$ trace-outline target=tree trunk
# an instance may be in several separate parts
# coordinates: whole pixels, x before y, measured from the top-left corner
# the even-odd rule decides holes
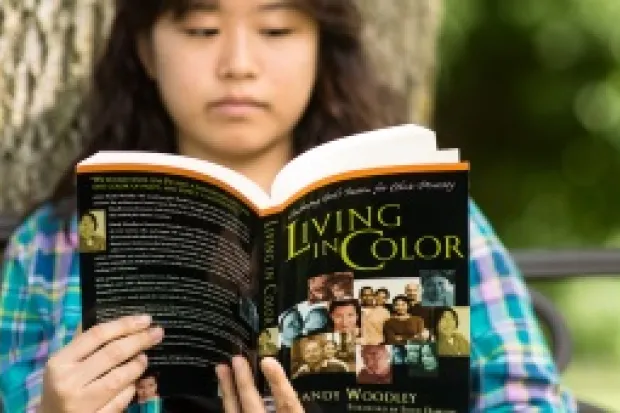
[[[80,105],[85,85],[95,54],[99,50],[111,17],[111,0],[2,0],[0,13],[0,211],[20,213],[34,202],[46,196],[70,160],[75,156],[80,145]]]
[[[0,211],[19,213],[48,195],[59,176],[80,148],[82,126],[81,100],[92,63],[105,37],[113,10],[111,0],[2,0],[0,13]],[[371,45],[370,52],[387,82],[407,94],[412,121],[425,124],[429,121],[433,81],[435,44],[440,0],[358,0],[369,24],[366,33]]]
[[[410,121],[428,126],[432,115],[434,84],[436,45],[442,8],[442,0],[357,0],[367,22],[366,32],[371,56],[386,82],[404,93],[408,100]]]

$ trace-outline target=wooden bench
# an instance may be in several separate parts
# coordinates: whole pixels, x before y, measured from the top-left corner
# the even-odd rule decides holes
[[[516,250],[512,253],[519,267],[527,281],[539,280],[556,281],[573,277],[603,276],[616,277],[620,276],[620,250],[598,250],[554,250],[542,251]],[[570,362],[572,354],[572,338],[565,319],[550,300],[542,294],[530,287],[534,308],[538,317],[550,335],[550,344],[554,358],[560,372],[564,371]],[[3,250],[9,236],[17,222],[14,216],[0,215],[0,250]],[[598,407],[579,401],[579,413],[604,413],[608,411]],[[2,276],[0,272],[0,282]]]

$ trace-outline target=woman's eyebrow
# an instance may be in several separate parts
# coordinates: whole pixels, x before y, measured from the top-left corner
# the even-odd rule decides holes
[[[286,9],[297,9],[298,5],[294,1],[288,0],[278,0],[276,1],[272,1],[266,2],[258,6],[259,11],[266,11]]]

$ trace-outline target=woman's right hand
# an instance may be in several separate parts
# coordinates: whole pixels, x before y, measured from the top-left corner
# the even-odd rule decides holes
[[[164,331],[159,327],[151,327],[152,319],[148,316],[129,316],[97,325],[87,331],[75,336],[68,345],[53,355],[49,360],[44,371],[42,396],[39,413],[115,413],[124,411],[133,398],[135,390],[134,382],[140,377],[147,367],[147,360],[144,351],[161,342]]]
[[[266,413],[265,404],[256,387],[254,376],[246,359],[240,355],[232,358],[232,368],[224,364],[217,366],[216,371],[222,395],[223,405],[225,413]],[[298,396],[287,377],[280,363],[270,356],[261,360],[260,367],[270,387],[274,402],[276,413],[303,413],[304,409]]]

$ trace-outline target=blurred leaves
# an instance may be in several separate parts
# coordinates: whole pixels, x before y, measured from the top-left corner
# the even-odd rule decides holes
[[[472,192],[511,247],[600,245],[616,237],[620,230],[620,190],[614,190],[620,170],[620,23],[620,3],[616,0],[446,0],[441,43],[435,128],[443,145],[461,147],[465,157],[472,161]]]
[[[463,157],[471,162],[472,195],[491,219],[504,242],[511,248],[620,247],[620,34],[620,0],[445,0],[444,22],[440,43],[437,103],[434,124],[441,146],[462,148]],[[587,383],[592,372],[617,377],[599,402],[620,407],[615,389],[620,385],[620,324],[617,317],[620,312],[620,278],[603,280],[591,278],[533,284],[536,288],[552,298],[567,320],[574,335],[576,369],[603,362],[602,370],[570,370],[579,397],[589,396]]]

